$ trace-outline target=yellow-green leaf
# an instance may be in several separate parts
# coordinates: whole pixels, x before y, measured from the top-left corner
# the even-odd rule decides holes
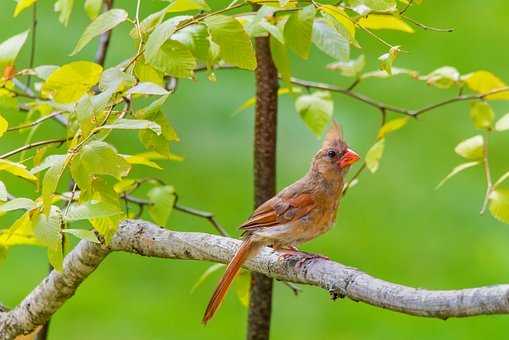
[[[98,218],[114,216],[122,214],[122,212],[116,205],[109,203],[105,202],[93,201],[89,201],[79,204],[73,204],[69,209],[64,217],[65,221],[89,220],[94,218]]]
[[[69,158],[65,157],[56,162],[51,166],[45,174],[42,183],[42,189],[43,209],[44,213],[49,213],[51,204],[53,196],[57,188],[59,180],[63,173],[68,162]]]
[[[490,200],[489,209],[492,215],[499,220],[504,223],[509,223],[509,190],[498,189],[492,192],[489,197]]]
[[[21,12],[30,7],[37,1],[35,0],[17,0],[17,4],[13,15],[15,17],[21,13]]]
[[[459,155],[467,159],[477,160],[483,157],[483,149],[484,141],[482,135],[477,135],[467,139],[459,143],[455,148],[455,152]]]
[[[0,181],[0,201],[4,202],[8,200],[8,193],[5,185],[3,181]]]
[[[384,124],[380,129],[378,133],[378,138],[384,138],[387,134],[400,129],[405,126],[408,122],[409,121],[409,117],[404,117],[400,118],[397,118],[389,121]]]
[[[10,200],[0,205],[0,214],[2,214],[11,211],[24,209],[22,210],[31,210],[35,208],[36,206],[34,201],[28,198],[23,197],[19,197]]]
[[[11,37],[0,44],[0,72],[5,66],[13,64],[19,52],[23,46],[25,42],[28,35],[29,31],[26,31]]]
[[[8,126],[8,122],[1,114],[0,116],[0,136],[1,138],[6,131],[7,131]]]
[[[92,230],[82,229],[63,229],[62,231],[69,234],[73,235],[79,238],[80,239],[95,243],[100,243],[100,242],[95,234]]]
[[[327,69],[335,71],[339,71],[340,74],[347,77],[357,77],[361,73],[365,66],[365,59],[364,55],[360,55],[358,58],[347,61],[341,61],[327,65]]]
[[[54,4],[54,8],[55,12],[60,12],[59,19],[60,22],[65,26],[67,26],[69,21],[70,15],[71,15],[75,0],[57,0]]]
[[[77,61],[62,66],[52,73],[44,83],[42,87],[42,92],[52,97],[56,102],[63,103],[69,103],[77,101],[79,99],[85,94],[99,81],[102,71],[102,67],[95,63],[84,61]]]
[[[385,143],[385,139],[379,139],[368,151],[365,160],[367,168],[373,173],[374,173],[378,170],[380,161],[383,155]]]
[[[295,103],[296,112],[298,112],[308,128],[318,137],[319,137],[332,117],[333,111],[333,102],[329,92],[323,91],[317,91],[310,95],[302,95],[298,97]]]
[[[491,107],[487,102],[481,101],[477,101],[472,103],[471,102],[470,113],[470,117],[471,117],[475,127],[481,129],[489,129],[492,127],[495,115]]]
[[[37,177],[34,176],[31,172],[27,170],[26,166],[20,163],[16,163],[5,159],[0,159],[0,171],[6,171],[16,176],[32,181],[37,181]]]
[[[328,21],[321,19],[316,19],[313,24],[312,41],[320,50],[334,59],[340,61],[348,61],[350,54],[350,43],[348,37],[345,37],[338,32]]]
[[[98,36],[103,33],[112,29],[119,24],[123,22],[128,18],[128,14],[125,10],[121,9],[112,9],[108,11],[103,13],[97,17],[94,21],[89,24],[80,38],[71,54],[74,55],[80,51],[84,47],[94,38]]]
[[[162,226],[166,226],[167,221],[172,211],[175,198],[174,188],[171,186],[159,186],[161,187],[156,187],[150,190],[147,195],[151,204],[148,208],[149,214],[154,221],[156,223]]]
[[[449,88],[453,85],[459,83],[460,79],[460,75],[459,71],[455,68],[450,66],[443,66],[433,71],[427,75],[418,79],[425,80],[428,85],[434,86],[438,88],[445,89]]]
[[[461,164],[452,169],[452,171],[443,179],[441,181],[436,187],[436,189],[439,189],[447,181],[452,177],[461,172],[467,169],[475,166],[481,163],[479,161],[475,161],[473,162],[469,162]]]
[[[287,47],[292,50],[303,59],[308,59],[311,43],[313,27],[313,23],[316,11],[313,5],[309,5],[290,15],[290,16],[284,27],[284,38]]]
[[[364,28],[373,29],[382,29],[397,30],[409,33],[414,33],[414,29],[405,22],[399,18],[392,15],[387,15],[371,14],[366,17],[359,18],[358,24]]]
[[[167,42],[170,37],[174,32],[179,22],[191,18],[188,16],[178,16],[169,19],[157,25],[153,31],[150,34],[145,44],[144,56],[146,61],[152,64],[156,58],[159,51],[165,42]]]
[[[169,13],[193,10],[210,10],[210,8],[207,3],[203,0],[175,0],[169,5],[167,10]]]
[[[48,248],[48,258],[50,263],[56,270],[61,271],[62,269],[63,256],[61,228],[63,224],[62,216],[60,211],[56,206],[51,206],[51,209],[48,215],[40,214],[35,215],[32,221],[34,229],[34,234],[37,240]]]
[[[103,2],[103,0],[85,0],[84,7],[86,13],[90,20],[94,20],[99,14],[100,13]]]
[[[509,113],[507,113],[499,119],[496,123],[495,125],[495,129],[498,131],[502,131],[507,130],[509,129]]]
[[[150,62],[153,67],[162,72],[169,75],[180,78],[192,78],[194,74],[194,70],[197,65],[195,58],[190,50],[180,42],[172,40],[167,40],[160,48],[153,57]]]
[[[493,74],[490,72],[481,70],[469,74],[464,76],[463,79],[470,89],[476,92],[481,93],[485,93],[508,87],[505,83]],[[485,99],[494,99],[509,100],[509,90],[502,92],[485,97]]]
[[[30,219],[30,213],[26,212],[19,218],[7,229],[0,232],[0,244],[5,246],[24,245],[42,245],[35,237],[32,226],[32,223]]]
[[[248,271],[242,270],[241,271],[237,276],[235,280],[236,292],[238,298],[241,303],[244,307],[249,307],[250,293],[251,277]]]
[[[398,54],[400,50],[399,46],[395,46],[390,48],[389,52],[384,54],[379,57],[378,57],[380,69],[385,71],[389,74],[392,74],[392,66],[397,57]]]
[[[351,41],[355,41],[355,26],[353,22],[345,11],[341,8],[336,6],[330,5],[320,5],[319,8],[320,11],[329,15],[334,18],[336,22],[346,29],[347,32]]]
[[[123,156],[126,161],[130,164],[135,165],[143,165],[154,168],[159,170],[163,170],[162,169],[159,165],[148,158],[144,157],[142,153],[137,155],[125,155]]]

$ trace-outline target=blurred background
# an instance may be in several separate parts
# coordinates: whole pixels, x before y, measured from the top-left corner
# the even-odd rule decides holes
[[[318,252],[344,264],[356,267],[376,277],[407,285],[432,289],[452,289],[504,283],[509,280],[509,228],[489,215],[479,216],[484,190],[484,179],[480,167],[471,169],[454,178],[437,192],[435,186],[461,159],[452,150],[458,142],[477,133],[470,122],[467,103],[459,103],[428,113],[388,137],[380,169],[375,175],[364,173],[342,202],[338,220],[333,230],[303,247],[307,251]],[[110,255],[54,317],[49,339],[241,339],[245,336],[246,309],[232,291],[217,316],[206,328],[200,324],[201,315],[220,274],[216,272],[192,295],[190,289],[210,263],[145,258],[116,252]],[[253,110],[233,115],[236,109],[254,93],[254,76],[248,71],[217,70],[217,82],[210,82],[203,73],[194,81],[181,81],[176,94],[167,101],[165,112],[180,134],[181,141],[172,151],[185,157],[184,162],[164,162],[165,171],[137,169],[137,174],[158,176],[175,186],[182,204],[213,212],[231,234],[238,236],[237,226],[250,214],[253,204],[252,173]],[[282,283],[275,283],[272,339],[506,339],[509,316],[487,316],[443,321],[409,316],[346,300],[330,301],[327,291],[303,285],[303,291],[297,298]],[[415,69],[424,74],[444,65],[455,65],[462,74],[484,68],[509,81],[508,17],[509,3],[503,0],[438,1],[428,0],[408,10],[407,15],[432,26],[456,28],[453,33],[427,32],[417,28],[414,34],[379,31],[383,38],[409,52],[400,54],[395,66]],[[39,1],[36,64],[62,64],[77,60],[93,60],[95,43],[73,58],[68,56],[88,23],[81,1],[77,1],[68,27],[62,27],[52,9],[53,1]],[[319,143],[296,114],[291,97],[281,97],[278,133],[278,189],[288,185],[304,174]],[[0,268],[0,301],[13,307],[43,279],[47,271],[46,251],[32,246],[12,249]],[[455,95],[455,90],[439,90],[400,75],[389,80],[368,80],[360,84],[357,91],[396,105],[413,108]],[[379,122],[379,113],[374,109],[343,96],[335,95],[335,118],[342,124],[349,144],[363,156],[373,142]],[[309,61],[293,60],[293,73],[299,77],[345,85],[351,81],[324,69],[326,64],[333,61],[314,49]],[[0,5],[0,41],[29,28],[31,24],[30,9],[15,19],[11,17],[16,2],[4,0]],[[106,64],[110,67],[136,53],[128,34],[129,26],[125,24],[114,31]],[[509,168],[507,133],[494,136],[490,152],[495,178]],[[214,232],[206,221],[174,211],[167,228],[185,231]],[[360,31],[359,39],[364,51],[353,50],[352,57],[365,53],[368,63],[367,70],[377,69],[377,57],[387,49]],[[15,195],[35,195],[31,186],[4,173],[0,177]],[[114,143],[121,152],[143,149],[134,135],[113,136]],[[61,127],[52,122],[38,132],[37,139],[57,136]],[[24,135],[2,139],[1,152],[23,144]],[[142,4],[143,17],[164,6],[165,2],[144,0]],[[115,0],[116,6],[126,8],[134,15],[135,1]],[[18,65],[27,65],[29,46],[27,41]],[[18,113],[5,113],[11,124],[22,121]],[[494,103],[498,116],[507,112],[507,104]],[[10,215],[1,217],[2,227],[7,227],[14,217]],[[217,9],[227,1],[209,1]]]

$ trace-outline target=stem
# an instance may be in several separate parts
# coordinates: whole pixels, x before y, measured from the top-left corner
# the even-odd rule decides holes
[[[257,207],[275,195],[276,181],[276,148],[277,134],[278,73],[271,56],[269,40],[267,37],[258,37],[255,42],[256,48],[257,68],[255,72],[256,78],[256,99],[254,143],[254,170],[255,206]],[[273,279],[259,273],[252,273],[250,295],[247,336],[247,340],[269,340],[272,302]]]
[[[40,124],[47,120],[54,118],[59,115],[63,113],[64,112],[57,111],[42,117],[30,123],[20,125],[9,128],[5,131],[8,132],[15,131],[23,129],[32,127]]]
[[[34,65],[35,60],[36,42],[37,17],[37,2],[35,2],[32,7],[32,27],[31,48],[30,55],[29,68],[32,69]],[[31,82],[31,75],[29,74],[26,81],[26,86],[30,88]]]
[[[54,144],[62,144],[71,139],[73,138],[64,138],[62,139],[52,139],[40,141],[28,144],[25,145],[21,147],[10,151],[2,155],[0,155],[0,159],[4,159],[12,156],[16,154],[24,151],[27,150],[40,147],[45,145]]]
[[[101,34],[98,48],[96,54],[96,63],[102,66],[104,66],[107,53],[109,46],[109,45],[111,38],[112,30],[107,31]],[[112,9],[113,5],[113,0],[104,0],[105,10],[106,11]]]
[[[454,28],[438,28],[426,25],[417,21],[414,19],[405,15],[401,15],[401,17],[405,19],[415,25],[425,30],[439,32],[453,32],[454,30]]]
[[[486,179],[486,192],[484,197],[483,204],[481,209],[480,214],[484,213],[487,207],[489,201],[489,197],[491,193],[493,190],[493,185],[490,167],[489,165],[488,152],[488,141],[489,131],[484,135],[483,152],[483,166]]]

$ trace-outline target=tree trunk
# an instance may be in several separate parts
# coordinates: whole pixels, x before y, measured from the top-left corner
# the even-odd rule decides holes
[[[256,38],[256,55],[257,59],[256,80],[256,102],[254,148],[254,175],[255,197],[255,208],[275,195],[276,169],[276,152],[278,84],[278,73],[272,59],[268,37]],[[264,340],[269,339],[272,302],[272,292],[273,280],[260,273],[252,273],[251,280],[250,301],[248,319],[248,325],[247,340]]]

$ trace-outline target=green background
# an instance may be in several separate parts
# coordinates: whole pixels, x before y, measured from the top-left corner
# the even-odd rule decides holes
[[[326,235],[305,245],[304,250],[322,253],[339,262],[359,268],[377,277],[402,284],[433,289],[451,289],[503,283],[509,280],[509,228],[488,215],[478,216],[484,190],[484,179],[480,168],[472,169],[454,178],[437,192],[433,187],[461,160],[452,150],[458,142],[477,133],[468,118],[468,103],[459,103],[430,112],[387,138],[385,154],[378,173],[361,175],[359,185],[350,191],[342,202],[336,227]],[[54,317],[50,333],[52,339],[239,339],[245,335],[246,311],[232,291],[216,318],[205,328],[200,323],[202,312],[220,274],[216,273],[197,291],[190,295],[190,289],[210,263],[143,258],[135,255],[117,253],[109,256]],[[179,132],[182,140],[173,150],[185,157],[184,163],[166,162],[164,171],[137,169],[136,174],[156,175],[175,185],[183,204],[213,212],[232,235],[239,235],[236,228],[252,210],[252,153],[253,111],[232,115],[237,107],[254,93],[254,77],[249,71],[217,71],[217,82],[210,82],[203,73],[194,81],[180,81],[177,93],[167,101],[166,113]],[[282,283],[275,283],[272,339],[507,339],[508,316],[487,316],[443,321],[409,316],[346,300],[331,301],[326,291],[304,285],[302,295],[295,297]],[[505,0],[438,1],[426,0],[422,5],[412,7],[406,14],[431,25],[455,27],[454,33],[435,33],[417,29],[415,34],[381,31],[383,37],[405,49],[395,66],[417,69],[424,74],[443,65],[454,65],[463,73],[485,68],[509,81],[507,65],[509,59],[507,14],[509,5]],[[279,106],[278,189],[288,185],[304,174],[319,143],[295,113],[292,98],[282,97]],[[75,57],[68,57],[87,22],[79,0],[67,28],[59,24],[49,1],[40,1],[36,64],[60,64],[94,57],[94,43]],[[47,263],[44,249],[20,247],[12,250],[0,267],[0,301],[13,307],[46,275]],[[455,95],[453,90],[442,91],[402,76],[388,80],[369,80],[359,86],[358,91],[390,103],[412,108]],[[343,96],[335,95],[335,118],[342,123],[349,145],[363,155],[372,143],[379,121],[377,110]],[[299,77],[345,84],[350,81],[325,70],[324,65],[332,61],[314,49],[309,61],[294,60],[292,72]],[[0,41],[30,27],[30,10],[15,19],[11,17],[15,4],[12,0],[0,3]],[[125,24],[114,32],[107,65],[112,66],[136,52]],[[507,155],[508,133],[492,138],[491,155],[495,177],[509,168]],[[206,221],[174,212],[168,225],[175,230],[213,232]],[[376,57],[385,52],[386,48],[359,31],[359,39],[368,60],[368,70],[377,68]],[[33,187],[2,172],[0,177],[14,194],[35,196]],[[143,150],[134,134],[115,135],[113,141],[121,152]],[[38,132],[37,139],[54,137],[64,129],[52,122]],[[0,152],[23,144],[24,135],[1,139]],[[165,4],[159,1],[142,1],[143,17]],[[128,8],[133,17],[135,1],[116,1],[116,6]],[[12,124],[22,120],[21,114],[6,115]],[[28,44],[22,52],[20,65],[26,65]],[[504,103],[495,103],[498,115],[505,113]],[[7,227],[14,216],[2,217],[2,226]]]

